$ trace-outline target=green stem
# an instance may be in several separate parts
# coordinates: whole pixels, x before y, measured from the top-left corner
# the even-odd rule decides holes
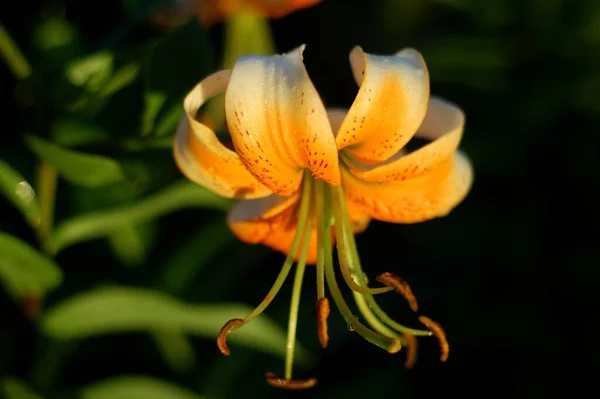
[[[327,239],[323,241],[325,251],[325,275],[328,287],[336,305],[345,320],[351,328],[368,341],[389,352],[394,353],[400,349],[401,345],[398,339],[385,336],[374,331],[365,326],[356,319],[345,301],[336,281],[332,254],[331,241]],[[324,236],[326,223],[329,219],[330,214],[326,214],[327,206],[323,208],[318,210],[317,209],[319,234]],[[329,190],[324,189],[316,191],[323,194],[325,204],[331,200]],[[327,184],[318,181],[317,184]]]
[[[57,179],[57,171],[55,167],[44,161],[41,161],[39,165],[37,180],[37,194],[39,199],[40,209],[40,222],[37,228],[37,233],[45,248],[45,244],[51,235],[53,227],[54,213]]]
[[[312,231],[310,224],[308,224],[305,228],[300,256],[297,263],[297,267],[294,282],[290,307],[290,313],[288,325],[285,370],[285,377],[288,381],[292,379],[292,373],[295,348],[298,314],[302,285],[306,264],[306,259]]]
[[[0,22],[0,54],[15,77],[22,80],[27,79],[31,74],[31,68],[29,64],[18,47],[4,27]]]

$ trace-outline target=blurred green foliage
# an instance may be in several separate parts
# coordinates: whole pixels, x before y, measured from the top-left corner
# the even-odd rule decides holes
[[[468,119],[462,146],[475,166],[475,185],[467,200],[446,218],[417,225],[401,226],[375,223],[357,239],[364,265],[371,276],[390,269],[408,279],[426,312],[445,326],[452,348],[448,364],[438,364],[435,344],[424,342],[415,370],[403,370],[401,358],[378,352],[349,332],[339,315],[332,315],[330,348],[320,352],[314,331],[312,301],[302,300],[298,336],[302,345],[300,374],[319,377],[318,388],[297,395],[320,398],[355,397],[561,397],[565,385],[571,398],[599,366],[596,332],[598,312],[585,307],[595,303],[598,275],[598,176],[600,107],[600,2],[594,0],[332,0],[267,23],[244,16],[208,30],[192,19],[171,30],[156,29],[148,19],[164,1],[111,0],[103,3],[68,0],[39,0],[32,2],[5,2],[0,30],[3,133],[0,138],[0,394],[9,399],[60,398],[174,398],[279,397],[290,395],[264,384],[264,371],[278,369],[284,349],[288,286],[267,313],[234,336],[232,357],[219,356],[213,340],[225,320],[242,316],[261,299],[278,272],[283,257],[264,248],[245,245],[235,240],[223,220],[230,202],[183,179],[172,161],[171,143],[184,95],[202,78],[245,51],[272,52],[269,31],[279,52],[307,43],[305,59],[309,72],[327,105],[350,105],[356,92],[346,57],[355,44],[372,53],[391,53],[407,46],[418,48],[428,62],[432,91],[462,105]],[[567,324],[581,326],[568,335],[560,330]],[[313,296],[315,287],[307,283],[303,298]],[[208,111],[219,121],[218,105]]]

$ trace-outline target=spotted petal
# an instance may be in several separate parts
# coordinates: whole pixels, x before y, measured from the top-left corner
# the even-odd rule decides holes
[[[288,197],[273,195],[264,198],[251,200],[243,200],[236,203],[228,215],[228,224],[236,236],[241,240],[250,244],[263,244],[285,254],[289,252],[297,227],[296,213],[299,199],[299,193]],[[352,203],[348,203],[347,208],[354,233],[362,232],[368,226],[370,219],[368,215]],[[311,236],[307,256],[307,263],[314,264],[317,258],[317,236],[316,225],[313,220]],[[335,236],[332,228],[331,239],[333,243]]]
[[[340,185],[337,148],[324,106],[306,72],[302,59],[303,46],[284,55],[268,56],[241,56],[234,66],[230,82],[227,88],[225,102],[227,122],[235,148],[250,172],[263,184],[277,194],[286,196],[296,193],[299,189],[303,168],[311,169],[313,176],[335,185]]]
[[[200,107],[210,98],[224,91],[227,85],[231,71],[226,70],[211,75],[199,83],[186,97],[184,101],[185,116],[179,124],[174,145],[174,156],[179,169],[191,180],[223,196],[231,198],[255,198],[267,196],[271,193],[269,189],[263,185],[250,174],[237,154],[220,143],[213,130],[196,120],[196,115]]]
[[[440,98],[431,97],[425,118],[415,137],[424,138],[433,141],[413,152],[407,154],[402,149],[385,162],[375,165],[365,165],[355,160],[351,157],[346,157],[348,167],[356,177],[363,180],[374,182],[403,181],[427,172],[435,168],[453,156],[458,147],[461,140],[465,121],[464,113],[455,105]]]
[[[467,157],[458,151],[453,156],[429,171],[413,178],[398,182],[390,182],[382,183],[360,180],[344,167],[342,170],[343,184],[347,202],[351,203],[374,219],[396,223],[415,223],[445,215],[461,202],[471,187],[473,176],[472,167]]]
[[[429,95],[429,80],[427,68],[421,55],[414,49],[405,49],[393,56],[381,56],[366,54],[359,46],[350,53],[350,61],[355,79],[360,86],[358,94],[343,122],[336,137],[338,148],[343,149],[358,161],[368,165],[386,160],[398,152],[413,136],[422,122],[426,112]]]

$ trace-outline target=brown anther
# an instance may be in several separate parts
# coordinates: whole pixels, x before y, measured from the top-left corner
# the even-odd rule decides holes
[[[296,379],[287,379],[278,376],[271,372],[266,373],[266,380],[268,384],[274,387],[279,388],[293,390],[297,390],[306,389],[314,387],[317,383],[317,379],[313,378],[306,379],[302,380]]]
[[[317,329],[318,334],[318,338],[322,348],[326,348],[329,340],[327,320],[330,314],[330,305],[327,297],[322,297],[317,300],[316,305]]]
[[[419,321],[425,325],[433,334],[438,340],[440,345],[441,353],[440,359],[443,363],[448,359],[449,353],[450,348],[446,336],[445,332],[441,326],[436,322],[425,316],[419,316]]]
[[[417,340],[415,336],[408,334],[402,334],[404,338],[407,342],[406,347],[406,353],[405,368],[413,368],[416,362],[417,358]]]
[[[227,345],[226,340],[227,335],[231,332],[240,327],[244,325],[244,319],[231,319],[222,327],[218,335],[217,340],[217,344],[219,349],[223,355],[228,356],[230,355],[230,350]]]
[[[407,282],[398,276],[392,273],[386,272],[376,277],[376,281],[377,281],[392,288],[406,299],[410,307],[414,312],[418,312],[418,304],[416,298]]]
[[[38,317],[39,313],[42,303],[42,299],[39,295],[35,294],[29,294],[24,297],[22,301],[22,310],[25,316],[30,320],[34,320]]]
[[[398,352],[402,349],[402,345],[400,340],[396,338],[393,338],[392,343],[388,348],[388,353],[393,354],[397,353]]]

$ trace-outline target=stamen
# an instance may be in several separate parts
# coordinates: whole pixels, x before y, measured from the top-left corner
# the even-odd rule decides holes
[[[449,344],[447,340],[445,332],[441,326],[436,322],[425,316],[419,316],[419,321],[432,331],[434,336],[438,339],[440,345],[441,353],[440,359],[443,363],[448,359],[449,355]]]
[[[357,251],[351,224],[347,211],[344,198],[343,190],[341,186],[332,187],[334,204],[334,214],[337,245],[337,249],[341,272],[346,283],[353,291],[363,294],[369,294],[374,295],[392,291],[394,287],[389,287],[371,288],[357,284],[352,277],[352,273],[361,269],[360,262]]]
[[[405,339],[406,343],[405,348],[406,346],[406,353],[405,368],[413,368],[416,362],[417,358],[417,340],[415,336],[407,334],[403,334],[403,338]]]
[[[330,305],[328,299],[325,297],[317,299],[316,308],[317,326],[318,338],[322,348],[326,348],[329,340],[327,320],[330,314]]]
[[[266,379],[267,383],[274,387],[293,390],[307,389],[313,387],[317,384],[317,380],[315,378],[311,378],[302,380],[295,380],[284,378],[279,377],[273,373],[270,372],[266,374]]]
[[[364,338],[370,342],[391,353],[397,353],[401,348],[401,341],[397,338],[392,338],[378,333],[370,329],[358,321],[344,300],[336,281],[331,250],[331,240],[325,235],[326,231],[326,221],[329,220],[328,208],[326,205],[323,209],[319,209],[317,213],[318,217],[317,225],[318,227],[319,241],[322,241],[324,246],[325,266],[325,273],[326,281],[335,303],[348,325]],[[316,189],[323,196],[325,205],[331,200],[329,190],[323,189],[322,190]],[[315,183],[323,187],[324,183],[318,181]]]
[[[376,281],[391,287],[406,299],[412,311],[417,313],[418,309],[418,304],[416,298],[407,282],[398,276],[392,273],[386,272],[376,277]]]
[[[363,295],[353,291],[353,295],[358,308],[361,313],[367,322],[373,329],[381,334],[391,337],[400,339],[400,335],[396,332],[391,329],[378,319],[374,313],[370,310],[368,305]]]
[[[399,332],[406,334],[417,336],[431,336],[433,335],[432,331],[416,329],[407,327],[397,322],[390,317],[377,303],[374,297],[370,295],[363,295],[370,309],[376,314],[378,318],[390,327]]]
[[[221,329],[218,335],[217,340],[217,344],[219,349],[223,355],[228,356],[230,355],[230,350],[226,342],[226,338],[229,333],[234,331],[238,328],[244,325],[245,323],[243,319],[232,319],[227,322]]]
[[[286,350],[285,373],[286,380],[291,380],[295,347],[297,326],[298,314],[302,285],[306,264],[306,259],[312,231],[312,227],[309,222],[305,227],[302,246],[299,259],[298,260],[292,293],[292,297],[290,307]]]
[[[225,324],[218,335],[217,342],[218,347],[224,355],[229,355],[230,351],[226,342],[226,338],[229,333],[241,327],[260,315],[268,306],[276,296],[280,290],[288,275],[294,262],[304,231],[310,217],[310,204],[313,179],[310,177],[310,173],[305,172],[300,203],[300,208],[297,216],[298,220],[297,229],[288,254],[277,278],[273,285],[261,303],[247,316],[243,319],[232,319]]]

